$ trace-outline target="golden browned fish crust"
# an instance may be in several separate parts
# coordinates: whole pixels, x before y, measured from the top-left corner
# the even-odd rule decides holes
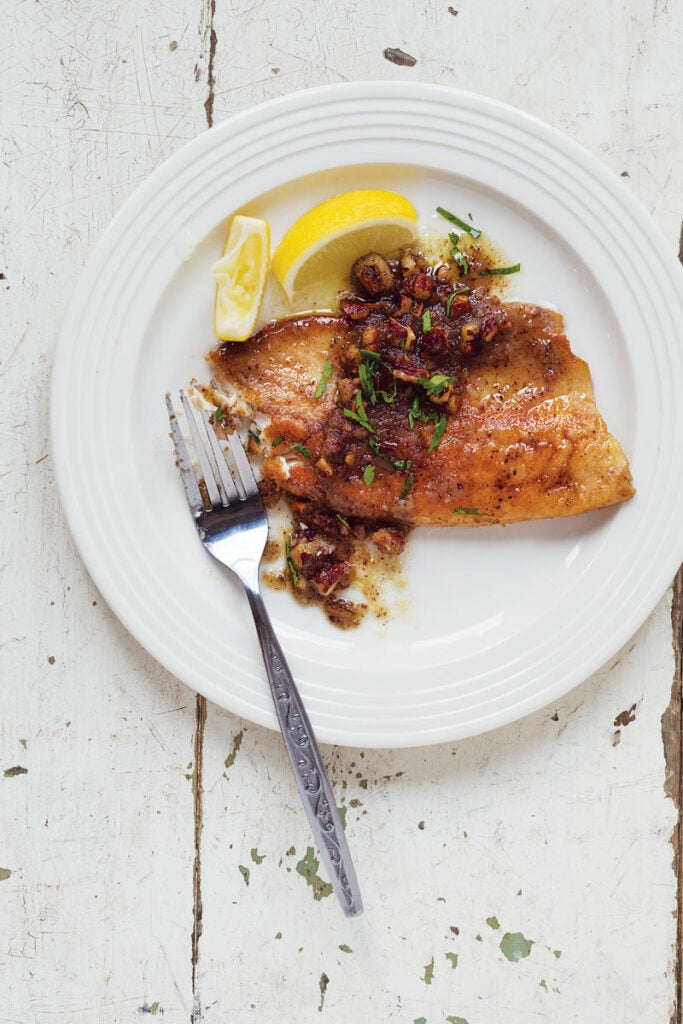
[[[343,408],[354,408],[340,358],[357,335],[357,326],[344,316],[300,316],[265,326],[249,343],[223,344],[208,356],[218,387],[234,389],[257,411],[272,418],[264,436],[270,442],[284,438],[266,457],[262,473],[292,495],[308,498],[344,516],[435,526],[474,526],[573,515],[625,501],[634,494],[627,459],[596,409],[588,365],[572,354],[560,315],[535,305],[504,304],[487,298],[480,300],[478,312],[486,314],[486,304],[506,314],[507,328],[470,358],[459,385],[461,403],[457,412],[447,417],[440,443],[430,452],[435,419],[409,424],[410,387],[402,387],[391,404],[380,401],[367,412],[373,427],[372,434],[344,414]],[[327,359],[332,369],[324,395],[314,398]],[[362,473],[372,463],[375,477],[369,486]],[[382,448],[379,457],[368,448],[368,437]],[[290,447],[301,444],[309,456]]]

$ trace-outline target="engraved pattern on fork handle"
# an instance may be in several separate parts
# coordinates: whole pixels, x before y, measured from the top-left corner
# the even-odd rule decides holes
[[[276,711],[285,745],[300,793],[322,858],[342,908],[347,916],[358,916],[363,910],[361,894],[332,790],[308,716],[278,641],[273,631],[261,594],[245,584],[256,627]]]

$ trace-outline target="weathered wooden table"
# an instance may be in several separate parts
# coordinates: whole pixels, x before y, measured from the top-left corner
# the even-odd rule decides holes
[[[53,350],[65,303],[92,245],[133,188],[184,142],[235,111],[301,87],[347,79],[420,79],[475,89],[517,105],[556,125],[598,155],[645,202],[675,248],[683,205],[681,110],[683,5],[672,0],[556,3],[545,0],[425,0],[424,5],[286,0],[272,6],[212,0],[7,2],[2,6],[2,370],[2,672],[0,886],[0,1022],[135,1022],[150,1014],[171,1022],[395,1021],[462,1024],[677,1021],[680,1006],[676,874],[679,838],[681,663],[681,587],[668,596],[619,656],[560,703],[506,729],[455,745],[391,752],[326,748],[363,882],[367,914],[357,922],[344,921],[320,876],[279,737],[208,705],[155,664],[104,606],[73,548],[58,507],[47,436],[48,388]],[[400,47],[416,59],[414,66],[396,66],[382,53]]]

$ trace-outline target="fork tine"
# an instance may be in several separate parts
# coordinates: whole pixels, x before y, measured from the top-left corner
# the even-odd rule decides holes
[[[259,494],[257,483],[238,434],[234,433],[227,436],[227,441],[236,466],[239,477],[245,492],[245,498],[253,497]]]
[[[192,512],[196,515],[204,510],[204,506],[187,447],[181,431],[178,425],[176,413],[172,403],[170,394],[168,391],[165,397],[172,438],[176,454],[177,461],[188,502]]]
[[[213,455],[215,460],[221,488],[225,499],[224,504],[228,505],[232,502],[239,500],[240,496],[236,487],[226,459],[225,453],[220,443],[214,428],[210,422],[209,415],[204,409],[202,416]]]
[[[198,460],[211,505],[213,506],[222,503],[213,468],[207,455],[207,451],[199,430],[193,407],[185,392],[181,388],[180,395],[188,422]]]

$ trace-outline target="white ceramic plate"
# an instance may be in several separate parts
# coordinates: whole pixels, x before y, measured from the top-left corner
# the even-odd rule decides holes
[[[204,554],[191,523],[168,439],[162,394],[196,376],[205,378],[203,355],[213,345],[211,262],[219,252],[228,220],[237,210],[270,219],[275,243],[297,214],[336,191],[371,186],[393,189],[411,198],[426,226],[437,204],[473,216],[512,261],[524,264],[509,295],[554,304],[564,313],[573,350],[591,363],[598,406],[629,456],[638,495],[623,507],[576,518],[479,530],[419,530],[413,535],[406,560],[406,587],[388,626],[369,620],[356,632],[335,631],[317,609],[301,609],[287,594],[266,591],[266,601],[321,740],[353,745],[386,746],[426,744],[468,736],[512,721],[560,697],[611,657],[651,612],[683,558],[683,450],[681,424],[683,293],[680,270],[652,221],[623,184],[565,136],[515,110],[481,97],[426,84],[364,83],[318,89],[253,108],[198,137],[162,166],[130,199],[97,246],[72,299],[59,340],[52,397],[52,440],[60,491],[73,535],[90,572],[110,606],[139,641],[177,677],[231,711],[271,727],[275,724],[249,612],[239,587]]]

